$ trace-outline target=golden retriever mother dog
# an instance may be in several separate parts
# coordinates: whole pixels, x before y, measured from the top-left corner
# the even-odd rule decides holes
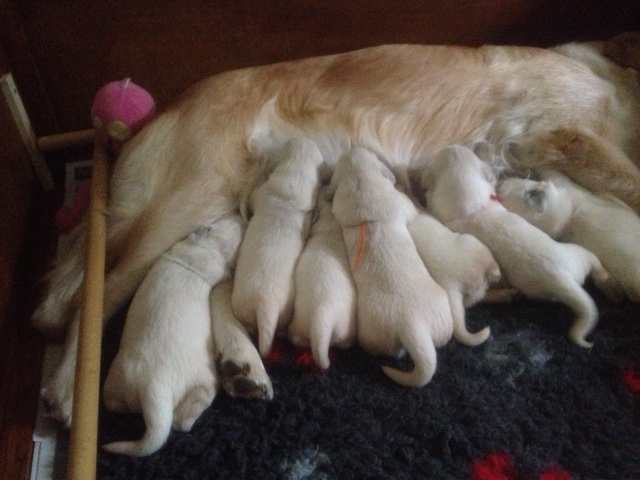
[[[354,145],[374,150],[394,171],[418,168],[424,163],[427,152],[455,143],[516,141],[520,146],[515,159],[521,166],[553,166],[592,191],[610,191],[636,210],[640,210],[640,96],[637,70],[607,60],[602,54],[606,47],[620,62],[635,58],[627,50],[639,48],[640,43],[614,41],[573,45],[551,50],[525,47],[489,46],[478,48],[443,46],[391,45],[222,73],[196,84],[125,145],[112,173],[109,204],[108,253],[104,315],[108,319],[131,297],[156,258],[195,228],[236,210],[241,192],[251,189],[261,175],[258,160],[263,152],[277,148],[293,135],[305,135],[316,142],[329,165]],[[51,273],[48,294],[34,315],[35,325],[46,331],[69,327],[66,348],[75,351],[83,248],[68,251]],[[53,415],[64,420],[71,416],[73,377],[57,374],[50,381],[46,397]]]

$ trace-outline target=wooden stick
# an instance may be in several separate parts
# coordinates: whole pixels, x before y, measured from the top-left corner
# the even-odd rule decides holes
[[[36,139],[36,145],[40,151],[45,152],[69,147],[80,146],[94,142],[95,138],[95,132],[92,128],[86,130],[74,131],[60,134],[56,134],[40,137]]]
[[[100,366],[103,322],[103,308],[106,243],[106,218],[108,175],[108,156],[97,141],[94,148],[88,227],[83,288],[83,301],[80,320],[71,432],[67,476],[68,480],[94,480],[96,475]]]

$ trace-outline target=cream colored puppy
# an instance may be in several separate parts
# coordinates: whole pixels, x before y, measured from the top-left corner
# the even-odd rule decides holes
[[[431,215],[422,212],[408,224],[409,231],[419,254],[432,277],[448,294],[454,325],[453,336],[464,345],[474,346],[483,343],[491,334],[488,326],[476,333],[471,333],[466,329],[465,310],[483,299],[490,285],[496,284],[501,278],[500,268],[488,248],[472,235],[453,232]]]
[[[404,347],[412,358],[415,366],[412,371],[406,372],[386,366],[382,367],[385,374],[398,383],[407,386],[419,387],[429,382],[435,372],[437,363],[436,347],[445,345],[452,337],[453,325],[447,294],[431,277],[421,260],[406,225],[417,216],[417,209],[409,199],[395,188],[395,178],[389,169],[370,151],[363,148],[354,148],[341,158],[334,171],[328,194],[333,196],[333,213],[341,226],[357,291],[357,337],[362,348],[374,355],[397,356]]]
[[[252,334],[257,333],[260,354],[264,357],[270,352],[275,333],[288,325],[293,314],[294,296],[294,270],[308,235],[320,181],[319,171],[323,158],[316,144],[309,139],[298,137],[287,142],[280,153],[281,157],[266,181],[252,192],[249,201],[253,214],[249,222],[245,236],[240,247],[232,296],[233,312]]]
[[[265,369],[260,356],[247,331],[235,316],[231,307],[231,297],[233,281],[229,279],[222,282],[213,288],[210,298],[214,350],[217,368],[222,386],[230,396],[235,397],[272,399],[273,395],[273,389],[271,381]]]
[[[211,324],[209,297],[213,285],[229,275],[229,268],[235,256],[242,237],[244,223],[240,216],[235,215],[220,219],[208,226],[197,229],[184,240],[178,242],[155,263],[139,288],[129,308],[119,350],[110,368],[104,387],[104,400],[108,409],[118,412],[142,412],[147,428],[141,440],[115,442],[102,446],[107,451],[135,456],[149,455],[161,448],[168,438],[171,428],[188,431],[203,411],[211,404],[218,387],[212,355]]]
[[[637,303],[640,299],[640,219],[634,211],[616,199],[602,195],[596,195],[578,185],[560,173],[548,171],[543,174],[544,181],[538,181],[515,178],[506,179],[499,185],[498,190],[503,203],[507,209],[520,215],[552,237],[564,242],[572,242],[580,245],[596,254],[604,266],[621,286],[627,296]]]
[[[297,265],[295,275],[295,304],[293,320],[289,326],[288,333],[290,341],[300,347],[311,347],[315,363],[323,370],[330,367],[329,350],[331,344],[346,349],[356,342],[356,292],[341,228],[331,210],[333,205],[325,198],[323,186],[318,195],[318,218],[312,227],[310,236]]]
[[[578,245],[559,243],[518,215],[508,211],[499,201],[494,188],[496,179],[491,168],[466,147],[454,146],[443,149],[432,158],[424,170],[422,180],[426,191],[427,205],[432,213],[454,231],[473,234],[488,247],[496,259],[508,283],[529,297],[542,300],[556,300],[565,304],[577,314],[568,335],[573,342],[582,347],[591,347],[592,343],[587,341],[586,337],[598,323],[598,312],[595,302],[582,287],[586,277],[591,274],[596,283],[604,287],[611,279],[595,255]]]

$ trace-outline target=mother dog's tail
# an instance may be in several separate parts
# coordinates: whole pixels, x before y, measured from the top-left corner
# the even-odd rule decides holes
[[[437,356],[434,343],[427,325],[427,321],[423,319],[412,320],[414,321],[407,321],[405,327],[400,334],[400,341],[411,357],[414,363],[414,368],[410,371],[403,371],[387,366],[382,367],[385,374],[397,383],[409,387],[420,387],[426,385],[432,378],[435,372],[437,363]]]

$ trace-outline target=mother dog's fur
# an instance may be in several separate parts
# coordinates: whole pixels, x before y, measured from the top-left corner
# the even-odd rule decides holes
[[[111,180],[107,270],[104,316],[108,319],[130,298],[157,257],[196,227],[235,210],[241,190],[251,189],[260,173],[256,160],[265,150],[276,148],[293,135],[305,135],[317,142],[327,162],[333,162],[353,145],[368,147],[395,168],[418,168],[428,150],[454,143],[469,143],[483,138],[496,143],[513,139],[522,145],[517,161],[522,165],[552,165],[591,190],[612,192],[635,209],[640,211],[640,193],[638,115],[640,102],[636,74],[601,58],[603,43],[570,46],[559,52],[533,48],[496,46],[478,48],[408,45],[380,46],[347,53],[301,60],[222,73],[197,84],[128,143],[117,162]],[[73,317],[64,363],[74,365],[79,300],[78,279],[82,274],[82,247],[67,256],[48,277],[54,287],[34,315],[35,324],[43,329],[64,328]],[[71,368],[55,375],[59,393],[48,398],[57,417],[68,419],[71,413]]]

